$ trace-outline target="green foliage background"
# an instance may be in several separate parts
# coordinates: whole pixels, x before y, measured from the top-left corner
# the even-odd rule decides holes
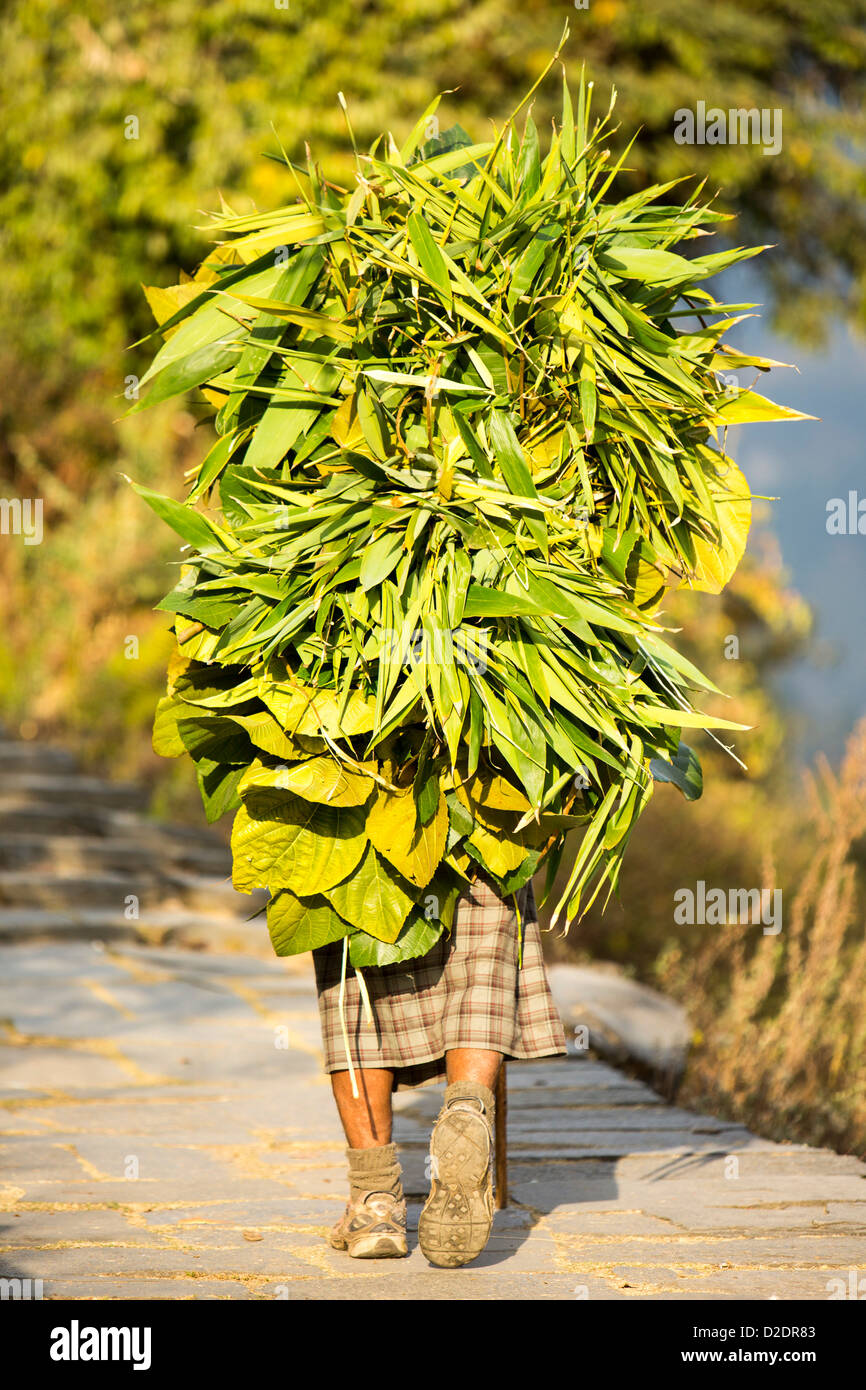
[[[136,325],[145,326],[137,282],[196,259],[193,232],[204,199],[246,193],[263,205],[273,196],[279,170],[257,156],[268,141],[271,120],[289,151],[315,131],[316,155],[335,175],[349,172],[346,133],[335,92],[345,91],[362,147],[390,122],[407,124],[437,91],[456,88],[442,116],[479,131],[512,108],[515,94],[527,90],[571,18],[570,65],[583,58],[599,89],[618,86],[621,132],[645,128],[632,162],[639,182],[707,171],[742,220],[737,240],[781,241],[786,251],[774,271],[781,286],[819,275],[825,309],[832,298],[861,314],[866,290],[863,142],[866,131],[866,0],[717,0],[711,5],[684,5],[675,0],[593,0],[587,10],[548,0],[368,0],[288,0],[284,10],[269,0],[165,0],[160,4],[94,0],[61,16],[52,0],[17,0],[0,19],[2,126],[0,133],[0,247],[5,267],[0,312],[17,326],[17,348],[38,357],[51,381],[105,361],[106,349],[119,354]],[[758,158],[750,146],[678,146],[671,137],[674,111],[700,100],[709,106],[782,108],[785,140],[779,156]],[[124,120],[138,117],[139,139],[124,139]],[[541,100],[534,113],[541,127],[552,113]],[[817,305],[813,284],[805,307],[811,320]]]

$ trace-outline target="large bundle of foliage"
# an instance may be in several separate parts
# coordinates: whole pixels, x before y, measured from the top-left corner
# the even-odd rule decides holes
[[[612,112],[593,122],[583,77],[574,102],[564,81],[561,114],[544,157],[531,115],[476,144],[458,127],[438,136],[433,102],[401,148],[388,135],[359,157],[354,188],[342,188],[282,156],[299,197],[276,211],[237,216],[226,206],[215,219],[215,250],[196,274],[173,289],[147,292],[165,341],[148,370],[146,404],[198,387],[215,409],[216,438],[182,503],[137,489],[187,544],[178,584],[160,605],[176,615],[177,647],[153,734],[159,753],[192,756],[209,819],[235,809],[232,839],[235,887],[269,889],[268,928],[280,955],[346,938],[346,957],[361,968],[425,954],[451,922],[458,895],[479,871],[507,898],[546,864],[549,891],[567,843],[578,846],[554,917],[571,921],[602,889],[614,889],[625,846],[658,778],[699,796],[701,772],[682,730],[743,727],[696,710],[695,692],[720,693],[666,638],[658,606],[669,585],[720,590],[743,554],[750,516],[749,487],[722,445],[727,424],[794,415],[719,374],[772,365],[721,343],[745,306],[719,305],[700,283],[760,248],[732,249],[687,259],[670,248],[705,235],[721,218],[695,195],[670,202],[670,183],[618,200],[607,139]]]

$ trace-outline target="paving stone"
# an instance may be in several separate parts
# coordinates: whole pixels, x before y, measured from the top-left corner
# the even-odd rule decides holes
[[[838,1233],[831,1239],[824,1233],[805,1233],[785,1232],[781,1239],[776,1233],[745,1232],[732,1237],[728,1234],[709,1240],[692,1233],[655,1233],[638,1240],[614,1236],[599,1240],[594,1237],[559,1235],[559,1251],[564,1263],[571,1261],[575,1269],[624,1264],[649,1270],[657,1269],[745,1267],[805,1269],[854,1263],[863,1253],[862,1239]]]
[[[48,1127],[54,1140],[76,1143],[81,1136],[94,1135],[131,1142],[152,1138],[170,1143],[178,1141],[228,1143],[247,1142],[251,1124],[237,1114],[237,1110],[228,1097],[192,1097],[185,1094],[174,1103],[130,1105],[126,1100],[118,1104],[68,1104],[53,1108],[50,1126],[45,1125],[46,1117],[37,1110],[0,1106],[0,1143],[4,1134],[44,1137]]]
[[[155,1241],[145,1233],[139,1241],[129,1240],[122,1244],[80,1244],[61,1249],[41,1248],[27,1249],[17,1248],[7,1254],[0,1254],[0,1275],[40,1278],[47,1282],[70,1273],[95,1275],[107,1280],[131,1275],[150,1278],[184,1274],[195,1277],[201,1272],[220,1278],[242,1278],[249,1274],[262,1273],[287,1278],[294,1274],[302,1275],[321,1266],[287,1251],[261,1251],[260,1244],[243,1242],[243,1248],[235,1250],[177,1249],[164,1242]]]
[[[0,1099],[8,1097],[14,1098],[23,1092],[34,1094],[78,1089],[85,1077],[89,1086],[112,1088],[130,1074],[121,1059],[110,1055],[104,1056],[96,1052],[73,1052],[54,1047],[4,1047],[0,1033],[0,1073],[2,1080]]]
[[[451,1271],[430,1269],[427,1273],[372,1275],[365,1270],[341,1280],[315,1276],[292,1285],[290,1299],[295,1300],[334,1301],[379,1300],[420,1302],[507,1301],[575,1300],[573,1278],[552,1273],[528,1276],[511,1275],[498,1268],[494,1277],[488,1272],[473,1273],[468,1270]],[[622,1296],[597,1281],[594,1292],[596,1298],[610,1302]],[[401,1270],[406,1261],[393,1261]]]
[[[260,1293],[240,1280],[213,1280],[206,1278],[144,1279],[136,1277],[88,1278],[73,1275],[68,1278],[55,1277],[45,1282],[44,1295],[45,1301],[117,1301],[178,1299],[183,1300],[249,1300],[274,1295]]]
[[[596,1277],[571,1276],[594,1288],[603,1283],[620,1298],[636,1301],[657,1300],[721,1301],[725,1300],[757,1302],[802,1300],[809,1301],[827,1301],[834,1287],[831,1281],[841,1279],[848,1283],[849,1271],[829,1265],[818,1270],[725,1269],[648,1271],[642,1267],[615,1265],[607,1268],[603,1281]],[[761,1308],[743,1310],[741,1321],[760,1326]],[[808,1313],[797,1310],[797,1325],[808,1325]]]
[[[586,1106],[563,1108],[561,1099],[559,1107],[524,1108],[509,1113],[508,1122],[509,1137],[556,1135],[599,1130],[606,1131],[629,1131],[644,1135],[674,1131],[714,1135],[734,1132],[748,1138],[748,1132],[743,1128],[710,1121],[681,1110],[661,1105],[657,1107],[631,1104],[627,1107],[608,1107]]]
[[[13,1251],[21,1246],[22,1235],[26,1233],[26,1246],[33,1249],[74,1242],[93,1244],[131,1240],[159,1245],[160,1241],[132,1216],[119,1207],[114,1208],[65,1209],[61,1206],[40,1210],[30,1210],[16,1214],[0,1216],[0,1255],[13,1258]]]
[[[828,1298],[827,1280],[866,1266],[866,1166],[850,1156],[758,1139],[743,1128],[669,1106],[649,1088],[584,1055],[509,1065],[509,1197],[483,1255],[464,1271],[434,1271],[417,1248],[417,1221],[427,1189],[425,1169],[430,1127],[442,1103],[443,1084],[395,1095],[395,1134],[403,1162],[411,1253],[405,1261],[353,1261],[326,1246],[322,1236],[342,1211],[346,1194],[345,1144],[321,1064],[318,1012],[309,960],[280,961],[132,945],[95,951],[89,943],[0,946],[0,1017],[8,1020],[0,1061],[9,1062],[0,1093],[0,1245],[9,1271],[45,1281],[45,1297],[108,1300],[129,1298],[342,1300],[607,1300]],[[130,1155],[138,1159],[138,1179],[123,1177]],[[290,1046],[274,1046],[281,1026]]]
[[[242,1229],[272,1228],[291,1231],[329,1227],[341,1216],[345,1202],[345,1194],[335,1192],[332,1197],[310,1198],[295,1198],[278,1193],[265,1200],[252,1201],[243,1197],[174,1208],[153,1206],[136,1212],[136,1223],[144,1227],[181,1234],[209,1228]]]

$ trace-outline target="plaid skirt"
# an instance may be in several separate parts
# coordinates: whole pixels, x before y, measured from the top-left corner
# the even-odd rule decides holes
[[[539,928],[531,882],[516,896],[524,922],[522,966],[518,967],[518,934],[516,913],[480,878],[458,901],[451,933],[444,932],[434,947],[422,958],[363,970],[375,1023],[367,1021],[355,971],[348,964],[344,1008],[353,1068],[393,1069],[395,1089],[405,1089],[445,1079],[445,1052],[456,1047],[499,1051],[508,1059],[526,1059],[567,1053],[562,1023],[552,998],[543,961]],[[344,945],[341,940],[313,950],[326,1072],[349,1069],[339,1015],[339,997]]]

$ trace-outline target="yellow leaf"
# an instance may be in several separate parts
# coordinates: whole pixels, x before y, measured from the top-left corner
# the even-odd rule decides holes
[[[334,439],[342,448],[366,455],[370,454],[357,413],[356,398],[353,394],[345,399],[335,413],[331,426],[331,433]]]
[[[410,881],[420,887],[426,886],[433,876],[444,854],[448,828],[447,806],[444,797],[440,797],[438,808],[432,820],[425,826],[416,826],[416,807],[411,788],[395,793],[378,788],[376,798],[368,815],[366,828],[374,847]]]
[[[220,639],[221,634],[204,627],[200,622],[190,623],[182,616],[176,620],[175,629],[178,645],[184,657],[208,663],[212,656]]]
[[[500,774],[477,774],[457,788],[458,796],[463,788],[472,802],[494,810],[525,811],[530,808],[530,804],[524,793],[514,786]]]
[[[375,724],[375,702],[365,700],[356,690],[352,692],[341,716],[342,696],[337,692],[262,680],[259,687],[260,698],[288,734],[318,735],[323,733],[332,738],[347,737],[371,731]]]
[[[215,246],[209,251],[205,261],[200,264],[192,278],[200,285],[213,283],[220,279],[220,275],[214,267],[218,265],[237,265],[242,263],[241,257],[237,255],[232,244],[227,243]]]
[[[186,283],[168,287],[143,286],[144,293],[157,324],[161,324],[201,293],[201,286],[191,279]],[[167,330],[163,336],[168,339],[180,324]]]
[[[169,658],[167,669],[167,686],[166,693],[170,695],[174,694],[177,680],[186,672],[191,664],[189,656],[183,652],[177,643]]]
[[[479,851],[488,870],[498,877],[503,877],[517,869],[523,862],[529,852],[524,846],[498,832],[488,831],[476,821],[476,826],[467,843]]]
[[[778,421],[812,419],[818,418],[778,404],[751,390],[747,390],[725,400],[715,413],[716,422],[727,425],[741,423],[771,422]]]
[[[632,597],[635,605],[645,610],[658,603],[663,597],[669,584],[676,585],[679,580],[668,571],[662,573],[660,569],[644,560],[639,558]]]
[[[331,807],[309,802],[272,788],[252,788],[236,814],[232,830],[233,884],[239,891],[250,892],[256,887],[264,886],[273,890],[284,888],[299,896],[320,893],[342,880],[357,866],[367,845],[363,810],[355,807]]]
[[[252,764],[238,783],[238,793],[242,795],[250,786],[268,786],[286,790],[311,802],[341,806],[361,806],[367,801],[375,786],[372,779],[347,768],[331,755],[312,758],[289,766],[274,768],[266,767],[257,762]],[[368,765],[374,770],[376,765],[372,763]]]
[[[693,538],[697,560],[690,588],[719,594],[732,576],[740,562],[746,546],[751,520],[751,496],[748,484],[743,474],[731,460],[727,460],[728,467],[722,484],[724,491],[713,496],[718,513],[722,539],[720,545],[715,545],[701,538]]]
[[[536,473],[550,468],[559,458],[562,438],[564,431],[560,430],[547,438],[531,444],[523,443],[523,447],[532,464],[532,472]]]

